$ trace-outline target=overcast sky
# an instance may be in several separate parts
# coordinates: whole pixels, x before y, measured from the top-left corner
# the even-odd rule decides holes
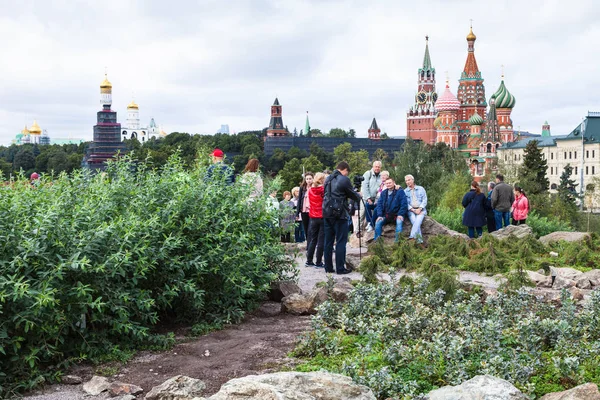
[[[512,116],[515,128],[540,133],[543,120],[548,120],[555,135],[568,133],[590,111],[600,111],[600,73],[598,68],[600,35],[600,6],[590,0],[502,1],[297,1],[293,0],[165,1],[0,0],[0,80],[0,144],[7,144],[25,126],[36,120],[54,138],[76,137],[91,140],[99,104],[99,86],[106,68],[113,87],[113,109],[124,124],[126,107],[133,97],[139,105],[142,123],[147,124],[152,116],[166,132],[215,133],[222,124],[229,124],[231,132],[261,129],[269,124],[270,106],[277,95],[283,107],[283,120],[290,130],[303,128],[307,109],[312,127],[327,131],[333,127],[354,128],[363,137],[375,115],[381,129],[394,137],[406,135],[406,111],[414,102],[418,68],[422,64],[426,33],[430,36],[431,59],[437,73],[437,91],[443,93],[447,71],[454,94],[465,62],[470,18],[476,35],[475,53],[489,99],[501,81],[501,65],[505,65],[505,84],[517,101]]]

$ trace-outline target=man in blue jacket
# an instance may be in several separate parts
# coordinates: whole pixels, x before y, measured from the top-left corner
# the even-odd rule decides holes
[[[392,178],[388,178],[385,182],[386,190],[382,191],[376,207],[378,217],[375,224],[375,234],[374,239],[377,240],[381,235],[384,224],[396,222],[395,241],[398,241],[399,236],[402,231],[404,218],[408,208],[406,196],[401,187],[397,187],[394,180]]]

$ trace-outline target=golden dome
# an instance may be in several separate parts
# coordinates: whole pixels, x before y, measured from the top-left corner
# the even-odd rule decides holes
[[[25,125],[24,129],[21,132],[21,134],[25,135],[30,133],[29,132],[29,131],[26,125]]]
[[[161,129],[160,133],[159,134],[159,135],[165,137],[163,136],[167,136],[166,132],[165,132]]]
[[[473,41],[476,40],[476,37],[472,30],[472,26],[470,29],[470,31],[466,38],[468,42],[469,41]]]
[[[34,134],[41,134],[42,131],[39,125],[38,125],[36,120],[34,120],[34,121],[30,129],[29,128],[29,133]]]
[[[112,84],[109,82],[107,78],[107,74],[105,74],[105,78],[101,84],[100,87],[102,89],[110,89],[112,88]]]
[[[127,107],[127,109],[137,109],[135,110],[139,109],[139,106],[132,100],[130,104]]]

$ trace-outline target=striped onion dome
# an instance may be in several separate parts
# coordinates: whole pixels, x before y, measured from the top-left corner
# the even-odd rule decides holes
[[[456,96],[451,93],[448,85],[446,85],[445,91],[438,99],[435,104],[436,111],[454,111],[460,109],[460,103],[456,97]]]
[[[505,88],[504,80],[502,80],[499,88],[494,95],[495,95],[496,99],[496,108],[508,108],[512,109],[515,105],[516,101],[514,96]]]
[[[484,123],[484,119],[475,111],[475,113],[470,117],[468,121],[470,125],[481,125]]]

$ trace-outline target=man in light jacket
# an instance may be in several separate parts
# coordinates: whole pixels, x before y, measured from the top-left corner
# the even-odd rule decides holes
[[[366,171],[363,175],[364,180],[362,181],[361,192],[367,208],[363,214],[361,214],[361,221],[359,222],[362,226],[365,216],[368,224],[367,229],[368,233],[374,229],[374,222],[372,221],[373,211],[375,208],[375,202],[381,183],[381,171],[382,165],[381,161],[374,161],[372,169]]]
[[[512,186],[504,183],[504,176],[501,174],[496,174],[496,183],[497,183],[492,192],[491,203],[494,213],[497,230],[502,229],[504,223],[504,227],[510,225],[510,210],[515,199]]]
[[[412,228],[408,239],[410,240],[414,239],[419,243],[423,243],[423,239],[421,229],[421,225],[427,213],[426,209],[427,203],[427,197],[425,189],[421,186],[415,185],[414,178],[412,175],[405,175],[405,181],[407,186],[405,190],[406,198],[408,205],[408,216],[412,226]]]

